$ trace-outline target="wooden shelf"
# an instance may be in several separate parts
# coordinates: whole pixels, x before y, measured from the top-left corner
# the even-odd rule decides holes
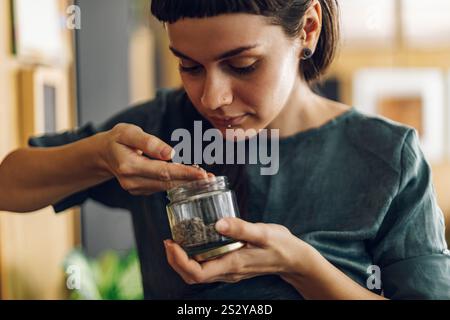
[[[34,213],[26,214],[20,214],[0,212],[0,299],[64,299],[68,295],[65,286],[64,271],[62,266],[63,258],[80,242],[79,233],[79,214],[76,208],[56,216],[50,207]],[[33,128],[25,127],[23,115],[20,111],[22,99],[17,99],[20,95],[19,75],[25,67],[30,67],[17,60],[11,53],[11,40],[10,1],[0,1],[0,123],[0,161],[11,151],[24,145],[25,138],[22,133],[28,131],[32,134]],[[72,127],[75,122],[75,94],[74,67],[72,62],[63,70],[67,73],[69,93],[67,97],[70,101],[67,128]],[[67,43],[71,44],[70,38],[67,34]]]

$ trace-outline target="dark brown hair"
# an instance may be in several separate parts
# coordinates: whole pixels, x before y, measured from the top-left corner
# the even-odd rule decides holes
[[[166,23],[173,23],[183,18],[200,18],[216,16],[221,14],[234,13],[245,13],[264,16],[268,18],[269,23],[281,26],[286,35],[291,38],[297,38],[304,26],[304,15],[314,0],[188,0],[152,0],[151,5],[151,13],[160,21]],[[320,36],[313,56],[309,59],[300,61],[300,71],[305,81],[311,84],[320,79],[333,60],[336,53],[339,41],[339,22],[338,5],[337,0],[319,0],[322,8],[322,27]]]

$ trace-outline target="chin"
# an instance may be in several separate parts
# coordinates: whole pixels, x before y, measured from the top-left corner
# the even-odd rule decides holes
[[[260,130],[249,126],[235,126],[237,127],[227,128],[218,128],[220,131],[225,140],[230,141],[242,141],[251,139],[257,135],[259,131]]]

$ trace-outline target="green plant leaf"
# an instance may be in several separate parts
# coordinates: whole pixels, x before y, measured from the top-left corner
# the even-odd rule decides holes
[[[134,300],[143,299],[142,281],[141,277],[139,260],[136,250],[131,250],[126,256],[121,257],[118,252],[112,251],[105,252],[96,259],[89,258],[79,249],[71,252],[66,258],[64,262],[67,276],[67,282],[71,281],[72,274],[67,273],[69,267],[75,268],[80,274],[80,289],[70,291],[70,299],[83,300]]]

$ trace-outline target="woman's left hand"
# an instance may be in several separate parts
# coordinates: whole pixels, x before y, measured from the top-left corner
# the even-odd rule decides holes
[[[243,248],[213,260],[201,263],[189,258],[185,251],[177,244],[171,240],[164,241],[168,262],[177,273],[189,284],[219,282],[227,282],[232,283],[264,274],[276,274],[281,275],[292,272],[295,264],[294,257],[298,257],[302,249],[308,245],[296,237],[285,227],[277,224],[252,223],[236,218],[226,218],[219,221],[216,225],[217,231],[226,236],[247,243]]]

